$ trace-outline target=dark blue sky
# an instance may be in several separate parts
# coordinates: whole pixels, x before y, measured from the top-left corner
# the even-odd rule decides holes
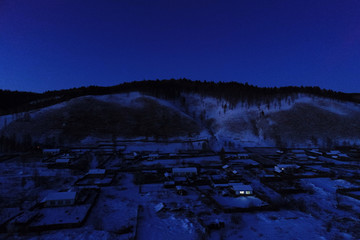
[[[329,89],[348,92],[360,92],[360,0],[321,1],[291,0],[276,1],[206,0],[202,1],[190,0],[6,0],[0,0],[0,88],[13,90],[42,91],[92,85],[108,86],[127,81],[150,79],[180,78],[185,77],[195,80],[247,82],[257,86],[315,85]]]

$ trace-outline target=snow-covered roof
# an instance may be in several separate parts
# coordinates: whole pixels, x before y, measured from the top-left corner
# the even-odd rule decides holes
[[[173,181],[165,181],[164,184],[167,185],[175,185],[175,182]]]
[[[56,159],[56,163],[69,163],[70,159],[64,158],[58,158],[60,159]]]
[[[164,203],[160,203],[156,205],[155,206],[154,208],[156,212],[158,212],[162,210],[165,206]]]
[[[296,156],[294,157],[306,157],[308,156],[304,153],[299,153],[294,155]]]
[[[60,149],[43,149],[43,152],[46,153],[59,152],[60,152]]]
[[[301,149],[294,149],[290,151],[293,153],[305,153],[305,150]]]
[[[241,183],[230,183],[229,186],[230,186],[236,191],[251,191],[253,190],[251,186],[250,185],[246,185]]]
[[[317,150],[310,150],[312,151],[308,151],[315,154],[322,155],[322,152],[321,152]]]
[[[238,153],[237,156],[240,157],[247,157],[250,155],[247,153]]]
[[[54,193],[50,193],[46,198],[46,201],[59,200],[74,200],[76,196],[76,192],[58,192]]]
[[[341,152],[337,150],[333,150],[329,152],[326,152],[327,155],[336,155],[341,153]]]
[[[218,187],[220,188],[227,187],[230,185],[227,183],[225,184],[213,184],[214,189],[215,188],[219,188]]]
[[[282,168],[298,168],[301,167],[295,164],[278,164],[277,167]]]
[[[183,173],[190,172],[197,173],[197,168],[195,167],[179,168],[177,167],[178,168],[173,168],[172,171],[174,173]]]
[[[155,153],[151,154],[149,154],[148,157],[159,157],[159,154]]]
[[[89,174],[105,174],[105,171],[107,170],[103,169],[90,169],[88,173]]]

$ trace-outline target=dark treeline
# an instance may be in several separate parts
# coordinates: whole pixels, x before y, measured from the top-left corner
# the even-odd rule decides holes
[[[126,93],[136,91],[156,97],[167,99],[176,99],[186,101],[181,94],[186,93],[195,93],[204,96],[209,96],[225,100],[231,105],[235,105],[240,102],[244,102],[250,105],[269,102],[275,99],[281,99],[303,93],[323,97],[344,101],[360,102],[356,95],[322,89],[318,87],[296,87],[292,86],[286,87],[267,87],[263,88],[247,84],[234,82],[221,82],[193,81],[186,79],[171,79],[169,80],[149,80],[129,82],[110,87],[106,87],[92,86],[53,91],[48,91],[41,94],[29,92],[20,92],[16,91],[0,90],[0,115],[15,113],[34,109],[44,107],[72,99],[73,98],[88,95],[99,95],[119,93]]]

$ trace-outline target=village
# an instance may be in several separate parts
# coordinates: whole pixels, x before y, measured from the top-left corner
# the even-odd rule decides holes
[[[222,149],[218,153],[206,148],[207,140],[174,141],[170,142],[110,140],[100,141],[93,145],[61,148],[44,148],[34,152],[1,155],[0,160],[0,193],[1,197],[0,239],[50,238],[59,239],[65,236],[82,236],[86,239],[89,233],[97,239],[216,239],[266,238],[272,234],[280,239],[299,239],[300,229],[307,229],[309,236],[323,236],[327,239],[336,239],[359,238],[360,194],[360,149],[353,147],[332,149],[256,147],[241,148],[238,152]],[[294,225],[300,225],[303,227],[291,231]]]

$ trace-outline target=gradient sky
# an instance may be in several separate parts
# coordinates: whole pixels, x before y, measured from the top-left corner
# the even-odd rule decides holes
[[[290,85],[319,86],[323,88],[349,92],[360,92],[360,0],[320,0],[312,1],[302,0],[264,1],[250,0],[206,0],[202,1],[188,0],[0,0],[0,88],[4,89],[42,92],[48,90],[60,89],[91,85],[108,86],[134,80],[180,78],[184,77],[194,80],[247,82],[259,86],[285,86]]]

